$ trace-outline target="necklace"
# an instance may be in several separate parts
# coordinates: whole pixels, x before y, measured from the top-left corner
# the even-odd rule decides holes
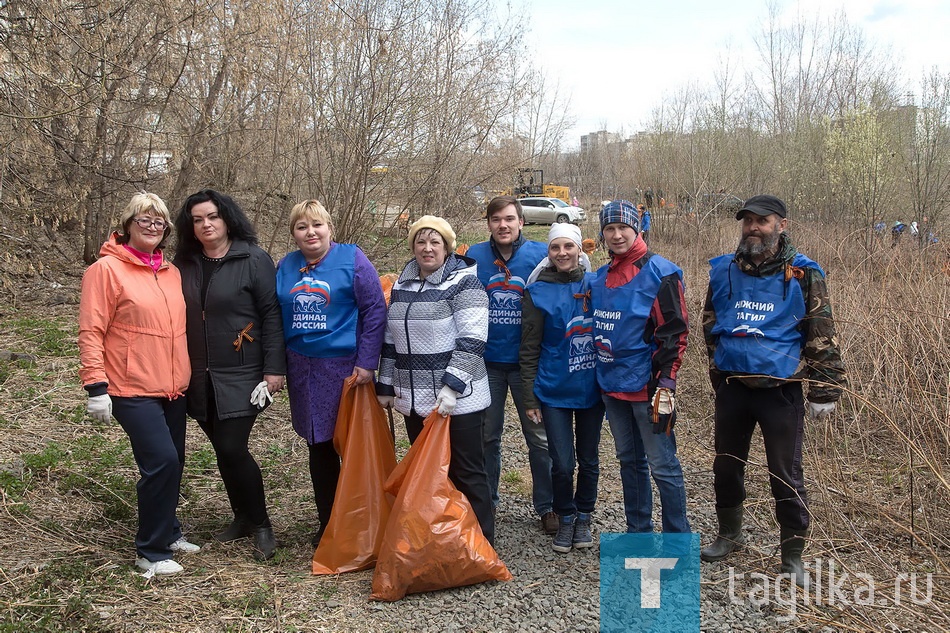
[[[219,257],[213,258],[206,255],[205,255],[202,251],[201,256],[204,261],[211,262],[218,262],[222,261],[225,257]]]

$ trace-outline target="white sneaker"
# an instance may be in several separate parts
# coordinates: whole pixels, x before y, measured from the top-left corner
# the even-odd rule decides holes
[[[135,565],[146,572],[155,575],[168,575],[181,572],[185,569],[173,559],[168,559],[154,562],[142,557],[138,557],[135,562]]]
[[[189,542],[183,537],[182,537],[169,545],[169,548],[173,551],[188,553],[194,553],[200,551],[200,546]]]

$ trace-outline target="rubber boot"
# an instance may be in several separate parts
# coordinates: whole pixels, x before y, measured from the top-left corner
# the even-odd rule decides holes
[[[256,560],[260,561],[264,561],[268,560],[274,556],[277,545],[274,533],[269,518],[253,530],[253,555]]]
[[[228,527],[214,535],[214,539],[219,542],[225,543],[250,536],[253,531],[253,526],[244,516],[235,516]]]
[[[782,574],[790,574],[792,579],[800,587],[805,588],[805,572],[801,559],[802,554],[805,544],[806,531],[796,530],[782,527],[780,532],[781,542],[781,568],[780,570]]]
[[[741,530],[743,514],[743,505],[731,508],[716,508],[719,527],[718,535],[714,541],[700,552],[701,561],[712,562],[722,560],[735,550],[740,548],[744,540]]]

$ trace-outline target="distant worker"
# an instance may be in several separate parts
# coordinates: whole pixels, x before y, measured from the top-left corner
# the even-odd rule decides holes
[[[832,413],[845,380],[824,274],[819,265],[798,252],[786,234],[787,214],[785,203],[775,196],[761,195],[748,199],[735,216],[741,221],[741,239],[735,254],[722,255],[711,260],[710,280],[703,313],[703,326],[709,360],[709,375],[715,394],[715,440],[714,483],[719,530],[715,541],[701,551],[701,559],[708,562],[724,559],[742,542],[743,505],[746,495],[744,476],[755,424],[759,425],[763,439],[776,516],[780,527],[781,573],[788,573],[800,587],[805,583],[801,557],[810,520],[802,464],[805,405],[802,382],[809,382],[807,411],[816,420]]]
[[[891,245],[892,248],[896,247],[899,242],[902,235],[907,228],[901,219],[897,219],[891,229],[891,234],[892,238]]]
[[[639,204],[638,209],[641,215],[641,234],[645,243],[649,248],[649,238],[652,220],[650,212],[643,204]]]

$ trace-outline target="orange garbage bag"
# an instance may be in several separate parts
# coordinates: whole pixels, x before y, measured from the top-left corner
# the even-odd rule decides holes
[[[342,463],[330,520],[312,559],[312,574],[333,574],[366,569],[375,564],[393,503],[393,497],[383,490],[384,484],[397,465],[391,436],[383,409],[379,406],[372,382],[356,385],[352,376],[345,380],[333,441],[335,450],[341,455]]]
[[[371,599],[393,601],[401,599],[408,593],[424,592],[479,583],[492,580],[510,580],[512,576],[482,532],[470,503],[449,479],[450,447],[449,419],[434,411],[425,419],[423,431],[385,484],[386,490],[396,496],[373,576]]]
[[[393,285],[398,279],[398,275],[394,273],[387,273],[380,276],[380,281],[387,307],[389,304]]]

